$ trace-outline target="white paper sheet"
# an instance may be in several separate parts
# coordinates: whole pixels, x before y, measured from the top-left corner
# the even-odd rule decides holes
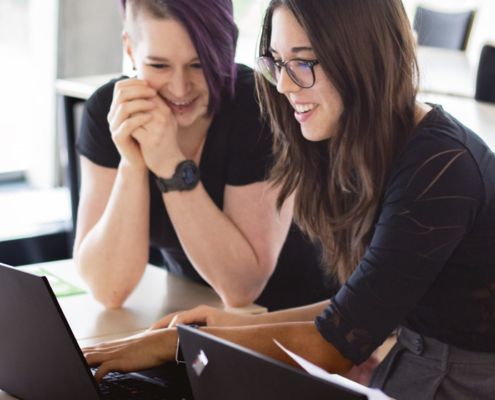
[[[390,398],[384,394],[381,390],[369,388],[348,379],[336,374],[331,374],[319,367],[301,357],[287,349],[276,340],[273,339],[276,344],[301,366],[307,372],[312,375],[318,377],[327,381],[354,391],[366,395],[369,400],[390,400]]]

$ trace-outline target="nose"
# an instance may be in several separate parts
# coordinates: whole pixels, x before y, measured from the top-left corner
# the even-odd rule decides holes
[[[277,84],[277,91],[283,94],[299,91],[303,89],[295,83],[288,74],[286,68],[281,68],[278,81]]]
[[[181,69],[176,69],[171,77],[168,86],[168,91],[178,99],[185,97],[191,89],[192,84],[187,72]]]

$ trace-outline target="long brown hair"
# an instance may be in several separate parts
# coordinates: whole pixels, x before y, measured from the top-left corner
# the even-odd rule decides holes
[[[412,31],[401,0],[272,0],[265,15],[260,45],[260,55],[268,55],[271,37],[273,12],[279,7],[285,7],[292,12],[308,36],[321,67],[342,98],[344,110],[339,122],[338,131],[329,139],[319,142],[308,141],[302,135],[300,126],[294,118],[294,112],[288,100],[263,78],[257,74],[258,91],[264,112],[268,112],[275,137],[274,144],[275,162],[271,175],[273,185],[282,185],[277,204],[279,209],[287,198],[295,191],[294,217],[297,223],[314,239],[320,239],[323,245],[325,260],[342,283],[353,273],[370,242],[384,184],[391,164],[413,133],[418,74]]]

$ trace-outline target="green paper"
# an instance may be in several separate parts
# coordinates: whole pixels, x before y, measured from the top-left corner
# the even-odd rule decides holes
[[[35,268],[28,268],[29,272],[42,276],[46,276],[51,287],[56,297],[61,297],[75,295],[80,294],[84,294],[87,292],[59,278],[47,271],[41,268],[37,267]]]

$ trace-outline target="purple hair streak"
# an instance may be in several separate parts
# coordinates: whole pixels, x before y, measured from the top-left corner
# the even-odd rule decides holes
[[[234,60],[238,31],[233,19],[233,6],[231,0],[128,0],[140,12],[144,11],[157,18],[172,18],[184,26],[188,33],[198,55],[209,91],[209,100],[208,111],[209,115],[219,110],[222,96],[234,97],[234,90],[236,78],[236,66]],[[125,8],[126,0],[120,0],[121,4]],[[161,13],[156,13],[159,8]]]

